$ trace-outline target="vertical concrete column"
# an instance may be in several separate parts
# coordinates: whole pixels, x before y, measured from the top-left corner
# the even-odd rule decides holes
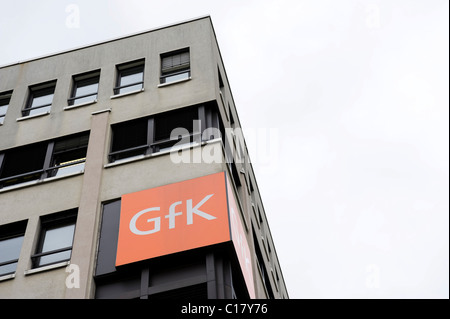
[[[110,109],[107,110],[93,113],[91,123],[91,129],[86,159],[84,177],[75,231],[73,245],[71,261],[73,271],[79,272],[71,274],[73,276],[79,276],[79,287],[66,287],[66,298],[93,298],[94,286],[93,277],[100,209],[100,190],[105,154],[105,145],[108,133],[109,115]]]
[[[206,263],[207,285],[207,295],[208,299],[217,299],[216,277],[215,261],[215,257],[213,252],[211,252],[206,254]]]

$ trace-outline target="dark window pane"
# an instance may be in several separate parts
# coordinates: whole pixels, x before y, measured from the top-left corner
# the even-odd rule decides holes
[[[39,179],[43,168],[47,147],[47,143],[39,143],[23,147],[18,148],[6,152],[4,160],[3,168],[0,175],[0,179],[37,171],[39,172],[20,177],[3,182],[3,186],[7,186],[25,182],[32,180]]]
[[[170,135],[173,129],[178,128],[182,128],[187,129],[191,134],[193,131],[193,121],[198,119],[198,109],[195,107],[191,107],[160,114],[155,117],[155,140],[157,141],[166,139],[170,139]]]
[[[24,237],[24,233],[27,225],[27,220],[8,224],[0,225],[0,264],[5,264],[0,267],[0,276],[8,274],[14,273],[16,269]]]
[[[113,133],[112,152],[121,151],[147,145],[147,119],[140,119],[132,121],[113,126]],[[144,154],[146,149],[145,148],[141,148],[136,150],[131,150],[128,152],[117,154],[113,156],[113,160],[115,160],[130,157]]]

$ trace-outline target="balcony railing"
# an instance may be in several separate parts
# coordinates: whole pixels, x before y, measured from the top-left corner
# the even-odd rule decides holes
[[[10,186],[35,180],[43,179],[49,177],[53,177],[66,175],[70,173],[67,173],[62,175],[58,175],[58,170],[82,164],[84,164],[86,159],[84,158],[80,159],[71,161],[58,165],[43,169],[28,172],[12,176],[7,177],[0,179],[0,189],[6,186]],[[82,169],[79,170],[82,171]]]

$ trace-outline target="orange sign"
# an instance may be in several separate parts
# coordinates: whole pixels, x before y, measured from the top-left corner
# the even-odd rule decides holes
[[[228,203],[230,220],[231,228],[232,239],[238,259],[243,276],[251,299],[256,298],[253,278],[252,261],[249,246],[240,217],[238,216],[239,212],[229,179],[227,178]]]
[[[227,200],[225,182],[225,172],[215,174],[128,194],[122,196],[118,243],[116,259],[116,266],[165,255],[224,242],[231,241],[227,205]]]

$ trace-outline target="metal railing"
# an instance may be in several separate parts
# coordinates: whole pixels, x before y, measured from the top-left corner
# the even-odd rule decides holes
[[[166,79],[172,77],[178,76],[179,75],[186,74],[186,78],[189,78],[190,76],[190,69],[185,69],[180,71],[174,72],[173,72],[161,75],[160,78],[160,83],[163,84],[168,83]]]
[[[30,112],[34,110],[42,108],[51,106],[53,104],[51,103],[47,104],[46,104],[38,106],[26,108],[22,110],[22,116],[29,116]]]
[[[42,266],[49,265],[61,262],[70,260],[70,256],[69,258],[62,258],[62,259],[43,264],[41,264],[39,258],[56,254],[67,251],[72,250],[72,246],[67,246],[69,247],[66,247],[50,251],[35,254],[31,256],[33,267],[34,268],[40,267]]]
[[[128,153],[136,153],[136,155],[125,156],[120,158],[132,157],[131,156],[150,154],[158,152],[165,146],[169,148],[181,140],[188,138],[190,143],[196,141],[196,138],[198,138],[198,141],[201,142],[201,133],[195,132],[188,135],[180,136],[176,139],[171,139],[169,138],[156,141],[150,144],[145,144],[125,149],[112,152],[109,153],[109,161],[113,163],[116,159],[117,155],[122,155]]]
[[[5,262],[0,263],[0,268],[4,266],[11,265],[9,264],[17,263],[19,259],[12,259],[14,260],[10,260]],[[3,276],[15,273],[15,269],[14,271],[10,271],[3,273],[0,271],[0,276]]]
[[[72,97],[68,99],[68,104],[70,105],[74,105],[76,100],[81,99],[92,96],[95,96],[94,100],[97,96],[98,92],[94,92],[96,93],[92,93],[79,96]]]
[[[135,86],[137,85],[141,85],[141,90],[143,87],[143,85],[144,81],[140,81],[138,82],[137,82],[121,86],[118,86],[113,88],[114,92],[114,94],[120,94],[120,90],[124,88]]]
[[[12,176],[7,177],[0,179],[0,189],[4,187],[4,183],[15,179],[19,180],[21,179],[25,179],[24,181],[19,181],[18,183],[14,183],[6,186],[9,186],[26,182],[34,180],[39,180],[43,179],[47,177],[52,177],[56,175],[55,173],[53,176],[51,171],[56,170],[63,168],[80,164],[85,162],[86,160],[84,157],[83,159],[72,161],[68,163],[54,166],[47,168],[24,173]],[[26,181],[26,177],[32,177],[27,180]],[[36,174],[37,178],[33,178]]]

